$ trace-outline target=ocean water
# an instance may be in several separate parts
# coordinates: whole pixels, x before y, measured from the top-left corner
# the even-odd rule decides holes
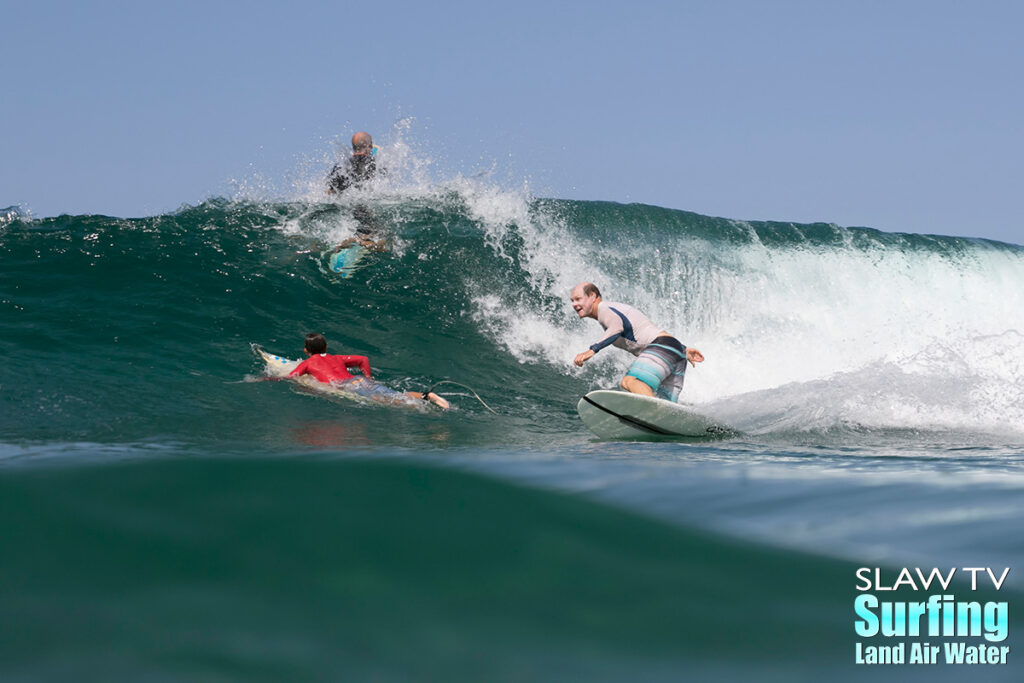
[[[0,212],[0,675],[5,681],[345,680],[625,681],[1018,680],[1024,572],[1024,247],[981,240],[885,233],[865,228],[729,220],[651,206],[538,199],[465,180],[415,190],[384,184],[331,204],[315,199],[212,199],[165,215],[128,219],[93,215],[36,217],[15,208]],[[580,280],[596,281],[608,299],[631,302],[708,359],[688,373],[683,401],[738,430],[733,438],[701,441],[601,442],[576,417],[575,402],[587,390],[615,386],[632,357],[610,348],[579,370],[570,361],[602,334],[596,322],[576,320],[566,297]],[[951,589],[960,600],[1008,601],[1008,638],[992,644],[982,638],[860,638],[854,630],[858,567],[880,568],[891,586],[900,568],[1011,568],[1002,587],[971,590],[961,570]],[[446,379],[449,413],[369,407],[319,395],[287,382],[266,382],[252,345],[296,358],[308,331],[324,332],[331,352],[369,355],[377,380],[411,391]],[[855,664],[855,646],[927,641],[1011,646],[1006,665],[877,665]],[[366,212],[393,242],[348,279],[329,272],[324,251],[353,232]],[[932,593],[903,588],[900,600],[922,600]]]

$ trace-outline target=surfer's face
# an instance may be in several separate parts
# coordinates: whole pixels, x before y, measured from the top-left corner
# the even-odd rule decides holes
[[[594,317],[596,312],[595,309],[597,298],[594,294],[588,295],[584,293],[582,287],[577,287],[571,291],[570,300],[574,310],[580,318],[587,317]]]

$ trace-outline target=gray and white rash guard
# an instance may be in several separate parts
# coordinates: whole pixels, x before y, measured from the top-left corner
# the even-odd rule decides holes
[[[656,326],[642,313],[630,305],[614,302],[601,301],[598,305],[597,319],[607,333],[600,340],[588,348],[596,353],[610,344],[637,355],[657,338],[662,329]]]

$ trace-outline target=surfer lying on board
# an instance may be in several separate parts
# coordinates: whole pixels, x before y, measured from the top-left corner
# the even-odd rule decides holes
[[[632,306],[614,302],[604,302],[598,289],[593,283],[585,282],[574,287],[570,295],[572,306],[580,318],[595,318],[605,330],[605,335],[588,349],[575,357],[574,364],[579,367],[606,346],[613,345],[628,351],[638,357],[621,381],[621,387],[630,392],[676,402],[683,385],[687,361],[692,365],[705,359],[698,349],[685,346],[675,338],[657,327],[643,314]]]
[[[320,382],[344,385],[346,389],[382,403],[391,403],[395,397],[401,396],[430,401],[446,411],[449,407],[449,402],[431,391],[425,395],[418,392],[398,392],[372,380],[368,357],[357,355],[330,355],[326,353],[327,343],[323,334],[311,333],[305,337],[304,352],[309,357],[289,373],[288,377],[297,377],[308,373]],[[354,376],[347,370],[358,367],[361,371],[363,376]]]

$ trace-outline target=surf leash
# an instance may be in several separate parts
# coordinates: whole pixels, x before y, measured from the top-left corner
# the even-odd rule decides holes
[[[426,400],[426,396],[431,393],[436,393],[435,390],[438,386],[445,384],[451,384],[467,390],[489,411],[493,414],[497,415],[499,414],[486,404],[474,390],[463,384],[449,380],[443,380],[436,383],[423,392],[424,400]]]

